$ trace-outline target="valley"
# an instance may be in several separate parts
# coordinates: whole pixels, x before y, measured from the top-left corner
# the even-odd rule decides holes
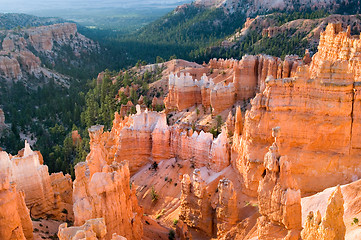
[[[55,1],[52,6],[59,6],[59,15],[46,7],[37,9],[39,16],[9,13],[0,16],[0,239],[118,240],[189,239],[305,240],[318,239],[322,240],[357,239],[361,237],[359,222],[360,214],[360,133],[361,22],[359,1],[313,1],[196,0],[191,3],[145,1],[132,11],[123,10],[137,2],[123,2],[120,8],[112,1],[96,2],[90,11],[80,7],[92,1],[78,1],[66,15],[60,11],[68,3]],[[108,24],[111,14],[103,18],[111,10],[99,7],[109,7],[122,18]],[[26,11],[35,11],[24,4]]]

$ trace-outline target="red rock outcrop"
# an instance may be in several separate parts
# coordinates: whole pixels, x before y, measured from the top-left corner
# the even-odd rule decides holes
[[[9,178],[10,172],[2,169],[0,176],[0,239],[7,240],[33,239],[33,228],[28,208],[26,207],[24,199],[24,193],[16,190],[16,183],[10,183]]]
[[[330,24],[321,36],[319,51],[313,57],[310,66],[301,66],[297,68],[297,72],[289,78],[283,78],[277,79],[269,77],[266,81],[266,88],[251,101],[252,107],[246,114],[242,136],[240,141],[234,141],[234,149],[238,149],[238,157],[236,161],[236,165],[245,182],[245,188],[251,192],[255,193],[263,172],[263,157],[266,152],[266,147],[272,144],[271,127],[280,126],[282,130],[282,134],[279,140],[282,144],[279,151],[282,156],[287,156],[291,166],[290,170],[303,194],[314,193],[326,188],[337,184],[350,182],[360,176],[358,159],[361,154],[357,135],[361,132],[359,104],[360,106],[359,91],[360,68],[359,51],[360,40],[356,37],[351,37],[349,32],[341,32],[340,25]],[[307,173],[302,169],[308,168]]]
[[[123,117],[128,115],[132,112],[132,108],[134,108],[134,104],[130,101],[128,101],[126,105],[122,105],[120,111],[120,117],[121,115]]]
[[[77,32],[76,24],[72,23],[61,23],[48,26],[42,26],[25,30],[29,37],[29,41],[34,48],[38,51],[42,51],[44,52],[52,50],[54,42],[59,43],[69,42],[71,40],[80,39],[85,40],[86,38],[82,35]],[[95,43],[91,41],[81,43],[90,48],[94,48]],[[76,47],[77,52],[82,46],[76,46],[75,41],[72,44],[72,46]]]
[[[73,145],[76,145],[82,141],[82,139],[78,131],[79,130],[75,130],[71,132],[72,136]]]
[[[165,107],[169,110],[177,109],[178,111],[182,111],[194,105],[201,104],[207,108],[212,105],[214,115],[218,114],[232,106],[239,100],[245,100],[253,97],[259,89],[263,90],[265,81],[268,76],[272,76],[276,78],[287,77],[293,76],[298,66],[302,64],[302,60],[296,56],[286,56],[285,60],[281,62],[281,59],[265,55],[258,55],[256,56],[246,55],[240,61],[236,60],[213,59],[202,69],[187,69],[185,76],[183,71],[179,76],[172,74],[169,75],[169,92],[164,101]],[[198,71],[204,75],[198,80],[193,80],[193,76],[199,76]]]
[[[230,159],[229,146],[226,132],[222,133],[214,140],[212,134],[190,130],[183,130],[177,125],[170,127],[167,123],[166,115],[163,113],[142,111],[137,107],[138,113],[125,118],[121,121],[120,114],[116,113],[111,132],[96,132],[99,136],[96,138],[100,147],[90,153],[88,158],[90,162],[94,153],[96,159],[100,156],[107,164],[111,164],[114,159],[117,162],[128,161],[131,175],[132,175],[147,163],[157,162],[174,157],[185,160],[190,160],[196,168],[206,166],[215,171],[219,171],[230,165]]]
[[[258,195],[259,213],[263,216],[258,219],[258,235],[259,239],[283,239],[287,236],[290,239],[299,239],[300,231],[302,227],[301,200],[301,193],[291,175],[290,168],[290,163],[286,156],[281,156],[278,150],[280,143],[277,138],[280,136],[280,129],[277,127],[272,129],[272,135],[275,140],[264,158],[264,172],[258,188]]]
[[[233,175],[233,169],[229,166],[221,172],[213,175],[205,171],[205,168],[194,170],[191,178],[188,173],[183,175],[181,187],[180,210],[179,219],[190,227],[198,229],[205,233],[206,235],[221,238],[231,231],[240,222],[254,214],[256,210],[251,206],[243,204],[250,199],[246,196],[239,191],[240,184],[236,174]],[[255,225],[256,221],[254,221],[253,226]]]
[[[50,176],[51,185],[53,190],[54,194],[55,201],[58,208],[61,212],[62,218],[62,220],[68,221],[72,221],[74,219],[73,208],[73,199],[72,194],[73,190],[72,185],[73,183],[70,175],[68,173],[64,176],[62,172],[58,173],[52,173]]]
[[[188,229],[187,225],[181,220],[180,219],[177,223],[176,228],[176,233],[178,238],[176,239],[183,240],[192,240],[192,236]]]
[[[59,240],[75,240],[88,239],[95,240],[99,239],[100,240],[104,240],[107,232],[105,223],[103,218],[100,218],[96,219],[91,219],[86,221],[82,226],[76,227],[67,227],[67,223],[63,223],[63,224],[59,226],[59,230],[58,233]]]
[[[216,208],[216,214],[217,232],[217,236],[223,236],[227,232],[234,226],[236,225],[239,220],[239,217],[237,203],[237,195],[234,189],[232,181],[227,179],[223,179],[219,181],[218,188],[218,202]]]
[[[47,166],[43,164],[41,153],[32,151],[28,143],[25,141],[25,148],[20,151],[18,155],[14,156],[9,155],[5,152],[0,152],[0,167],[1,171],[8,171],[10,174],[10,181],[15,182],[17,186],[17,189],[23,191],[25,194],[25,201],[27,206],[30,210],[31,217],[38,218],[49,217],[61,220],[72,220],[72,203],[68,196],[72,190],[72,183],[69,175],[65,176],[61,173],[55,175],[51,178],[49,175]],[[52,184],[57,189],[55,193]]]
[[[199,169],[195,169],[193,174],[192,181],[188,174],[183,175],[182,185],[181,208],[180,219],[189,226],[200,229],[212,237],[213,231],[213,219],[212,208],[210,204],[210,197],[207,192],[206,184],[202,178]]]
[[[335,190],[331,195],[328,200],[325,216],[321,220],[321,215],[319,211],[315,214],[311,211],[308,216],[303,229],[301,233],[302,239],[306,240],[317,239],[324,240],[328,240],[345,239],[346,228],[345,224],[343,220],[344,210],[344,202],[343,197],[340,186],[337,186]]]
[[[143,235],[143,226],[141,221],[143,214],[142,210],[139,206],[135,194],[135,189],[130,189],[130,174],[127,162],[107,164],[107,155],[102,140],[103,126],[96,126],[89,129],[91,151],[87,158],[86,162],[76,164],[75,171],[76,178],[74,182],[74,189],[73,193],[75,225],[79,226],[83,224],[88,220],[95,218],[103,218],[107,227],[106,240],[110,240],[113,233],[119,234],[129,239],[141,239]]]

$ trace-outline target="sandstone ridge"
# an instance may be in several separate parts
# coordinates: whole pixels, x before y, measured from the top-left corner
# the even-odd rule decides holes
[[[314,193],[334,185],[351,182],[361,176],[357,159],[360,155],[357,136],[360,131],[359,94],[360,68],[359,49],[360,41],[358,36],[351,36],[349,31],[342,32],[341,24],[330,24],[321,35],[319,50],[312,58],[312,62],[308,65],[298,67],[294,77],[277,79],[271,77],[267,79],[265,89],[251,101],[252,107],[245,115],[244,126],[240,141],[234,142],[233,148],[237,156],[236,165],[245,182],[245,187],[255,192],[264,169],[262,158],[266,152],[266,147],[272,143],[271,128],[275,126],[281,126],[282,134],[279,140],[281,144],[279,151],[281,155],[287,155],[291,165],[290,170],[302,193],[307,194]],[[302,171],[309,168],[307,172]]]

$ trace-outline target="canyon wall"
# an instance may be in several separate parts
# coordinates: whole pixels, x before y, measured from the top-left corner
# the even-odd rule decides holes
[[[49,78],[53,78],[62,82],[67,78],[44,67],[40,59],[41,56],[54,67],[56,59],[68,53],[64,53],[62,47],[67,46],[80,61],[80,56],[85,53],[95,52],[99,51],[99,46],[93,41],[78,33],[76,24],[72,23],[61,23],[52,25],[36,27],[20,30],[6,30],[0,31],[0,36],[3,36],[0,49],[0,77],[8,81],[9,83],[23,79],[27,79],[31,75],[39,79],[43,77]]]
[[[291,174],[290,169],[291,167],[289,162],[287,156],[281,156],[278,150],[281,144],[278,140],[281,134],[279,126],[272,129],[272,135],[274,138],[274,142],[264,157],[264,165],[265,169],[259,184],[258,191],[258,196],[259,212],[262,216],[258,220],[258,236],[260,240],[265,239],[299,239],[300,233],[302,226],[301,215],[301,193]]]
[[[43,160],[40,152],[32,151],[28,143],[25,141],[25,148],[18,153],[15,157],[5,152],[0,152],[0,170],[3,172],[9,172],[8,176],[11,182],[16,183],[17,189],[24,192],[26,205],[29,208],[31,217],[36,218],[48,218],[48,217],[60,220],[72,220],[72,202],[71,198],[72,186],[72,182],[69,175],[65,176],[61,173],[56,174],[56,177],[51,177],[48,172],[48,167],[43,164]]]
[[[29,240],[33,239],[33,228],[28,208],[26,207],[23,192],[17,191],[15,183],[11,183],[9,177],[10,173],[6,170],[2,170],[0,176],[0,239],[7,240]]]
[[[238,178],[231,166],[230,166],[218,173],[211,175],[204,168],[196,169],[190,174],[184,174],[182,179],[181,186],[180,208],[179,219],[190,227],[197,229],[204,233],[209,237],[220,239],[226,235],[232,228],[236,228],[237,224],[255,214],[258,210],[249,204],[250,198],[240,191],[241,186]]]
[[[133,174],[146,164],[154,161],[156,162],[174,157],[185,160],[190,160],[195,167],[201,167],[206,166],[215,171],[220,171],[230,164],[230,148],[226,133],[221,133],[215,140],[211,133],[200,132],[183,129],[177,125],[172,126],[168,126],[165,113],[143,111],[137,106],[138,113],[125,118],[121,120],[120,115],[116,112],[112,130],[109,132],[101,133],[99,137],[103,149],[102,153],[107,164],[111,164],[113,160],[120,162],[127,160],[129,164],[130,173]]]
[[[303,240],[309,240],[313,239],[328,240],[345,239],[346,227],[343,219],[344,213],[344,201],[340,186],[337,186],[333,193],[330,196],[328,200],[325,215],[321,220],[321,213],[318,211],[315,213],[311,211],[308,215],[301,234]]]
[[[303,61],[298,56],[286,56],[284,62],[279,58],[263,55],[251,56],[253,55],[244,55],[241,61],[235,60],[213,59],[202,69],[189,69],[184,76],[183,72],[178,76],[171,73],[169,76],[169,92],[164,101],[165,105],[168,110],[176,109],[182,111],[192,106],[201,104],[206,108],[212,107],[214,116],[218,114],[234,105],[237,101],[244,100],[254,97],[259,90],[263,91],[265,86],[265,81],[268,76],[272,76],[276,78],[284,78],[293,76],[298,66],[302,65]],[[203,76],[198,80],[192,77],[200,75],[196,72],[203,72]],[[213,74],[217,71],[218,75]]]
[[[119,234],[130,240],[142,239],[143,233],[143,223],[142,225],[143,211],[139,206],[135,194],[135,189],[130,189],[130,174],[127,162],[118,163],[114,162],[108,165],[106,161],[108,157],[102,141],[103,135],[103,126],[95,126],[89,129],[91,151],[85,162],[78,163],[75,168],[75,172],[76,178],[74,182],[74,189],[73,193],[75,225],[78,226],[85,224],[88,220],[96,218],[104,218],[107,231],[103,239],[110,240],[114,233]]]
[[[361,74],[360,59],[361,40],[357,37],[350,35],[350,30],[343,32],[340,24],[330,24],[322,34],[318,51],[313,57],[310,65],[300,66],[295,74],[289,78],[279,78],[267,77],[265,89],[251,101],[252,109],[246,113],[242,135],[235,136],[234,147],[235,165],[245,182],[245,191],[250,190],[249,193],[255,193],[258,187],[258,183],[264,171],[263,158],[268,146],[272,144],[271,129],[276,126],[282,127],[282,134],[279,139],[281,145],[278,152],[283,156],[287,156],[291,166],[290,170],[302,193],[309,194],[317,192],[334,185],[353,181],[361,176],[358,160],[361,154],[358,136],[360,132],[360,104],[359,83]]]

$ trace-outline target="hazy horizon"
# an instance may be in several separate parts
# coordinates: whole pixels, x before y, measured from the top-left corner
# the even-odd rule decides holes
[[[192,2],[192,0],[105,0],[101,1],[97,0],[50,0],[35,0],[31,1],[27,0],[0,0],[0,13],[30,13],[49,10],[78,9],[90,9],[113,8],[121,8],[144,7],[150,7],[154,6],[155,8],[164,7],[168,8],[171,7],[175,7],[183,3]]]

